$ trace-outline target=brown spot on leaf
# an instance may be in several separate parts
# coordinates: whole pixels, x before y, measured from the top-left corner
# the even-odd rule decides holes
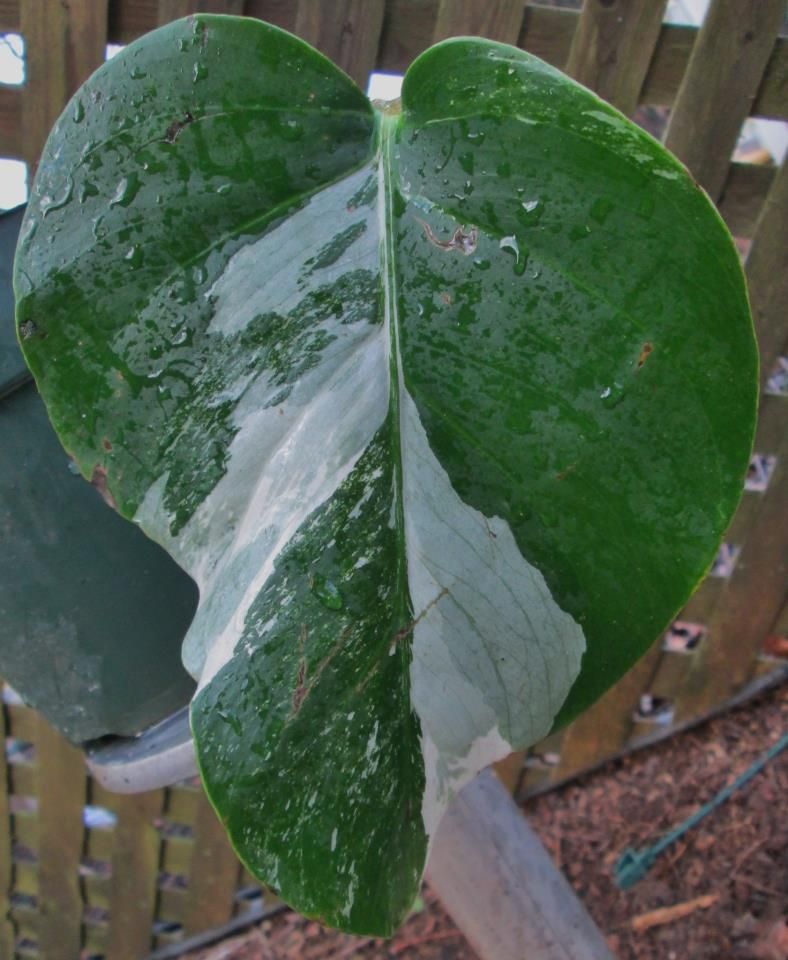
[[[576,464],[571,464],[563,470],[558,473],[555,477],[556,481],[561,481],[565,479],[568,475],[575,471],[576,467]]]
[[[453,301],[450,292],[445,291],[440,294],[441,301],[447,305],[451,305]]]
[[[106,437],[102,439],[102,445],[105,450],[109,452],[113,449],[112,444]]]
[[[417,216],[416,220],[420,223],[429,242],[439,249],[445,251],[457,250],[465,255],[470,255],[475,252],[478,240],[478,228],[474,225],[464,225],[457,227],[449,240],[445,241],[438,239],[429,224]]]
[[[97,490],[106,504],[117,511],[117,504],[107,485],[107,471],[102,465],[96,465],[93,471],[90,482]]]
[[[642,347],[637,366],[639,370],[645,363],[651,353],[653,349],[653,345],[649,342],[646,342]]]
[[[176,141],[182,130],[194,121],[194,116],[188,111],[183,118],[174,120],[168,127],[164,137],[164,142],[173,143]]]

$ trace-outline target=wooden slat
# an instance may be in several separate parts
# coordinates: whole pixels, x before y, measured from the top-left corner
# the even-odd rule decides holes
[[[109,0],[108,21],[107,29],[109,42],[117,44],[127,44],[144,33],[155,28],[158,22],[158,0],[136,0],[132,4],[126,0]]]
[[[38,871],[39,899],[39,944],[44,958],[79,957],[81,937],[82,898],[80,893],[78,873],[83,843],[83,811],[86,795],[86,773],[82,753],[67,742],[40,717],[36,739],[36,756],[38,775],[39,862]]]
[[[0,0],[0,32],[7,33],[18,33],[20,30],[21,17],[20,16],[20,0]]]
[[[756,658],[784,600],[788,571],[786,540],[785,505],[788,500],[788,433],[785,429],[785,408],[783,398],[766,396],[762,400],[761,415],[755,445],[760,452],[777,454],[777,464],[766,492],[762,494],[745,493],[756,513],[732,576],[725,584],[718,603],[708,625],[709,633],[692,665],[676,703],[676,719],[680,722],[688,718],[701,716],[733,695],[750,677]]]
[[[486,0],[482,4],[475,0],[440,0],[435,27],[433,33],[433,42],[456,36],[480,36],[501,42],[516,44],[523,21],[524,7],[524,0]]]
[[[379,56],[375,69],[403,73],[411,61],[428,46],[436,27],[440,0],[388,0]],[[690,57],[698,31],[695,27],[667,24],[662,26],[650,65],[645,57],[641,68],[649,67],[639,97],[642,103],[669,106],[674,102]],[[577,11],[527,4],[519,37],[515,43],[560,68],[566,65],[578,21]],[[778,38],[773,46],[752,111],[754,115],[784,119],[788,118],[788,38]],[[110,42],[125,44],[156,26],[158,21],[158,0],[109,0],[108,38]],[[296,6],[291,0],[245,0],[244,13],[293,31]],[[0,0],[0,17],[6,17],[7,30],[18,30],[19,8],[18,0]],[[477,17],[485,18],[486,4],[475,2],[472,9]],[[190,0],[172,0],[174,4],[186,5]],[[447,5],[454,6],[454,0],[446,0]]]
[[[297,5],[290,0],[246,0],[245,9],[245,16],[255,17],[294,33],[296,10]]]
[[[376,69],[383,72],[404,74],[412,60],[430,45],[436,22],[438,5],[437,0],[387,0]]]
[[[240,871],[240,864],[229,842],[226,832],[208,800],[204,795],[200,801],[196,817],[194,851],[189,873],[189,885],[183,921],[186,936],[219,926],[228,921],[233,914],[234,898]]]
[[[183,17],[198,13],[208,13],[241,15],[244,11],[244,0],[158,0],[157,15],[157,21],[161,25]]]
[[[161,813],[164,800],[164,791],[151,791],[143,794],[117,796],[114,807],[119,817],[114,830],[114,846],[112,854],[112,874],[109,906],[111,927],[108,960],[136,960],[147,955],[151,947],[159,862],[160,839],[152,821]]]
[[[745,265],[751,304],[761,358],[761,382],[764,383],[788,338],[788,312],[785,307],[788,302],[788,166],[784,163],[777,175],[761,210]]]
[[[21,125],[22,121],[22,99],[21,88],[7,87],[0,86],[0,156],[5,158],[22,159],[24,154]]]
[[[718,209],[732,234],[739,237],[752,237],[764,202],[775,179],[775,167],[768,165],[741,163],[733,163],[729,168],[727,177],[718,204]]]
[[[628,673],[567,729],[562,745],[560,762],[553,775],[553,779],[562,779],[589,767],[618,750],[626,741],[632,729],[632,714],[637,706],[641,694],[647,690],[661,655],[661,640],[657,641]]]
[[[761,81],[784,11],[784,0],[759,0],[758,4],[745,0],[714,0],[698,36],[671,115],[665,139],[666,146],[682,160],[713,199],[717,199],[725,181],[731,156],[744,119],[748,116]]]
[[[554,66],[563,69],[567,61],[578,22],[578,15],[576,11],[530,5],[525,10],[518,46],[539,57]]]
[[[71,0],[67,3],[52,3],[47,0],[25,0],[21,12],[21,25],[26,43],[26,83],[23,96],[22,135],[24,157],[34,170],[41,151],[52,126],[62,111],[69,98],[86,78],[104,61],[107,32],[107,0]]]
[[[37,733],[38,715],[36,711],[29,707],[22,705],[8,705],[6,709],[11,735],[19,739],[31,742],[35,739]]]
[[[760,116],[781,119],[788,119],[788,38],[780,37],[776,42],[766,66],[761,84],[753,106],[753,114]]]
[[[5,747],[5,739],[9,735],[4,708],[0,701],[0,957],[11,957],[13,953],[14,932],[8,914],[10,904],[8,897],[12,881],[12,856],[11,823],[8,799],[8,776]],[[2,681],[0,681],[0,692],[2,689]]]
[[[566,65],[567,73],[630,116],[634,113],[644,81],[659,35],[667,0],[586,0],[573,39]]]
[[[377,60],[385,8],[385,0],[337,0],[329,5],[319,0],[298,0],[294,30],[296,34],[322,52],[344,70],[362,89],[366,88],[370,72],[374,69]]]

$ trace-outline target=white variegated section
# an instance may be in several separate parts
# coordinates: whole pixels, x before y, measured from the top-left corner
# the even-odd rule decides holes
[[[461,500],[431,447],[415,403],[406,388],[400,349],[393,198],[395,128],[384,120],[379,192],[386,322],[396,366],[402,460],[402,502],[409,590],[414,616],[412,632],[411,699],[420,721],[426,781],[421,811],[427,835],[432,837],[452,795],[484,767],[513,751],[534,743],[546,735],[578,674],[586,640],[578,623],[556,603],[541,573],[525,560],[508,524],[499,517],[488,517]]]
[[[184,642],[184,664],[203,687],[230,658],[242,633],[248,610],[273,570],[274,561],[307,517],[336,492],[385,419],[388,403],[388,374],[382,324],[362,321],[348,324],[336,316],[318,328],[334,338],[321,352],[319,363],[294,383],[291,393],[280,405],[267,406],[282,388],[271,382],[265,371],[245,388],[234,413],[235,434],[225,474],[176,539],[169,536],[162,499],[166,475],[150,488],[135,518],[157,537],[200,587],[200,606]],[[215,308],[211,330],[228,336],[247,325],[258,313],[291,311],[313,289],[331,283],[352,269],[379,270],[379,232],[374,206],[348,210],[349,201],[371,175],[368,167],[314,196],[282,224],[234,253],[210,292]],[[365,218],[367,228],[332,265],[312,270],[308,262],[343,230]],[[369,304],[371,321],[376,304]]]
[[[451,796],[483,767],[545,736],[578,673],[586,642],[581,628],[554,600],[542,574],[524,559],[507,523],[496,517],[488,518],[459,499],[446,472],[431,449],[415,404],[401,383],[400,399],[403,459],[403,497],[409,584],[414,616],[410,694],[421,723],[427,783],[422,809],[427,834],[432,835]]]

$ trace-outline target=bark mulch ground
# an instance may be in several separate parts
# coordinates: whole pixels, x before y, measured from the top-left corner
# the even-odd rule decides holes
[[[613,880],[614,865],[624,847],[643,848],[654,842],[747,768],[788,729],[788,698],[784,687],[660,745],[628,757],[563,788],[526,802],[523,810],[605,935],[618,960],[788,960],[788,805],[788,750],[659,859],[647,876],[629,891],[619,891]],[[267,920],[250,932],[189,956],[188,960],[455,960],[477,960],[476,955],[428,890],[423,905],[390,941],[345,936],[287,912]]]

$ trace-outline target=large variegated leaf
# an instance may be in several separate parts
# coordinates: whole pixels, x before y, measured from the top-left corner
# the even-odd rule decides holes
[[[429,839],[451,793],[485,764],[541,737],[593,701],[649,644],[704,573],[738,497],[753,429],[756,355],[741,272],[729,237],[706,198],[675,159],[596,97],[520,50],[478,40],[447,41],[422,55],[406,75],[401,112],[376,112],[346,77],[301,41],[256,21],[202,17],[164,27],[125,49],[82,88],[51,135],[33,192],[16,269],[20,336],[57,430],[87,476],[175,557],[200,585],[200,607],[185,644],[185,662],[199,682],[191,719],[206,788],[245,863],[300,910],[352,931],[390,932],[417,891]]]

